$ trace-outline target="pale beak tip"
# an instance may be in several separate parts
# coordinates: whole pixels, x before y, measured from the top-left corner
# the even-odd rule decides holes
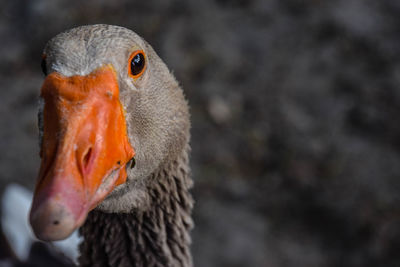
[[[77,223],[75,218],[73,214],[69,211],[62,205],[53,200],[48,200],[36,208],[31,210],[30,217],[30,221],[33,231],[37,238],[43,241],[52,241],[61,240],[67,238],[77,227]]]

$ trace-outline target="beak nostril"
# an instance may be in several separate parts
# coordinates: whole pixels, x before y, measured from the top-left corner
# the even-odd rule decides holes
[[[86,169],[90,161],[91,156],[92,152],[92,148],[90,147],[86,152],[83,158],[83,169]]]

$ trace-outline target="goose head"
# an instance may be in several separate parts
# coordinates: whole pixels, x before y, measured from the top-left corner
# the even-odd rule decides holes
[[[169,161],[174,160],[186,147],[189,137],[189,122],[188,107],[182,91],[173,76],[149,44],[132,31],[122,27],[106,25],[91,25],[72,29],[56,36],[48,42],[44,50],[42,66],[46,75],[40,93],[39,125],[41,153],[41,164],[30,214],[30,222],[34,232],[39,239],[50,241],[64,239],[83,224],[89,211],[96,208],[106,212],[128,212],[134,209],[145,209],[149,198],[146,188],[152,173]]]

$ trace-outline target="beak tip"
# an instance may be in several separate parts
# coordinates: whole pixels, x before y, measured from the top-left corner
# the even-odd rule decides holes
[[[52,241],[61,240],[67,238],[77,227],[77,223],[75,218],[72,213],[68,211],[65,207],[56,202],[52,200],[47,200],[49,201],[43,203],[38,207],[31,210],[30,215],[30,222],[33,231],[37,238],[43,241]]]

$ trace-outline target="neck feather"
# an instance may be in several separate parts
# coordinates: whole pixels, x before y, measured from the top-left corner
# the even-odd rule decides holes
[[[141,266],[145,267],[156,266],[183,266],[188,267],[192,266],[190,247],[191,240],[190,231],[193,226],[191,215],[193,200],[189,192],[192,185],[188,163],[188,156],[186,151],[181,157],[165,166],[151,176],[148,188],[150,199],[150,207],[145,210],[133,210],[129,213],[107,213],[95,210],[90,213],[85,223],[80,230],[84,240],[80,247],[81,254],[79,261],[81,266]]]

